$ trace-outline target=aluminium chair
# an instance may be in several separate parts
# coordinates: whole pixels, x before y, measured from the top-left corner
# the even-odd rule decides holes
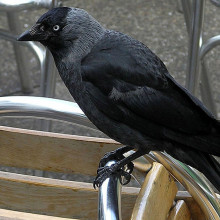
[[[201,97],[204,103],[211,112],[217,117],[218,117],[216,106],[214,101],[213,94],[211,87],[211,81],[208,73],[206,64],[205,57],[211,50],[220,44],[220,35],[215,36],[209,39],[205,42],[203,42],[203,25],[205,5],[205,0],[181,0],[182,6],[183,11],[187,29],[189,36],[188,64],[187,71],[186,84],[186,88],[193,94],[197,96],[199,87],[200,86],[201,93]],[[220,0],[210,0],[215,6],[220,7]]]
[[[33,53],[36,57],[39,63],[41,72],[40,95],[46,97],[53,97],[54,95],[56,75],[54,66],[51,55],[48,51],[43,48],[38,46],[38,44],[31,42],[25,42],[19,43],[16,41],[17,35],[22,32],[18,17],[18,12],[25,10],[34,10],[42,8],[47,8],[47,9],[58,6],[60,3],[56,0],[0,0],[0,11],[6,12],[9,28],[9,30],[4,30],[0,29],[0,38],[13,42],[13,47],[15,54],[21,86],[23,93],[29,93],[33,92],[33,88],[32,81],[30,77],[30,69],[28,68],[28,64],[25,52],[21,46],[25,46],[29,48]]]
[[[192,169],[162,152],[153,152],[135,161],[135,169],[133,174],[140,184],[141,188],[137,187],[121,187],[118,177],[113,175],[103,183],[98,193],[93,187],[91,183],[59,180],[4,172],[0,172],[0,216],[13,220],[17,217],[24,220],[31,219],[42,220],[46,219],[59,220],[64,218],[73,219],[96,219],[113,220],[128,219],[137,220],[156,219],[155,214],[157,218],[170,220],[179,219],[184,215],[186,220],[219,220],[220,213],[219,195],[215,194],[210,186]],[[95,176],[99,161],[104,154],[119,147],[119,143],[109,139],[77,136],[5,127],[0,126],[0,152],[0,165],[68,173],[77,173]],[[96,129],[92,123],[87,119],[76,103],[40,97],[18,97],[0,97],[0,117],[36,117],[64,121],[84,126],[91,129]],[[178,191],[175,179],[185,187],[186,191]]]

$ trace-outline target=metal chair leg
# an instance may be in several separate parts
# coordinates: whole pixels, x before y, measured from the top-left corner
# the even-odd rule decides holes
[[[186,27],[189,35],[191,32],[191,28],[192,24],[191,26],[192,20],[192,1],[190,0],[181,0],[182,6],[182,8],[183,12],[186,25]]]
[[[53,58],[49,50],[46,50],[44,62],[41,65],[41,85],[40,92],[41,96],[46,97],[54,97],[55,93],[56,75],[56,69],[54,63]]]
[[[98,217],[99,220],[121,220],[121,185],[118,176],[113,174],[110,177],[105,180],[99,190]],[[106,165],[106,166],[110,166],[116,163],[116,161],[109,161]]]
[[[30,75],[30,67],[29,69],[26,60],[27,62],[27,57],[24,50],[22,49],[20,45],[13,43],[13,46],[15,54],[20,79],[22,90],[25,93],[32,93],[33,91],[33,84]],[[14,12],[7,12],[8,23],[10,30],[16,34],[22,31],[19,25],[17,14]]]
[[[46,50],[45,57],[43,61],[43,63],[41,63],[41,80],[40,95],[43,97],[49,97],[53,98],[55,95],[56,77],[56,71],[54,63],[53,58],[49,50]],[[51,121],[45,120],[40,120],[39,123],[39,130],[46,131],[50,131],[52,126]]]
[[[192,94],[196,95],[197,94],[197,90],[199,83],[199,79],[200,73],[199,75],[200,67],[200,62],[199,64],[200,59],[199,56],[200,46],[202,43],[202,28],[204,13],[204,0],[194,0],[193,3],[193,11],[191,33],[189,33],[190,37],[189,42],[189,49],[188,64],[188,68],[186,82],[186,86]]]
[[[195,96],[199,85],[200,85],[201,95],[203,101],[207,108],[217,117],[217,113],[215,103],[213,97],[210,80],[208,76],[206,64],[201,55],[202,43],[202,29],[204,13],[204,4],[205,4],[204,0],[200,1],[196,0],[193,0],[193,8],[191,0],[182,0],[182,6],[185,20],[187,29],[189,36],[189,46],[188,69],[188,73],[186,81],[186,86]],[[200,78],[200,71],[201,73],[201,81]]]
[[[216,106],[214,100],[212,91],[211,87],[211,83],[207,73],[207,67],[205,61],[201,61],[201,82],[200,86],[201,96],[203,101],[206,106],[213,114],[213,115],[217,117],[218,114],[217,113]]]

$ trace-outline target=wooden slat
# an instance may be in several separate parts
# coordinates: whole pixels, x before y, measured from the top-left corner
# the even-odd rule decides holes
[[[26,212],[30,213],[45,214],[51,216],[56,216],[70,218],[80,218],[92,220],[97,218],[97,206],[98,202],[97,200],[98,196],[97,192],[90,183],[66,181],[24,175],[18,174],[13,174],[5,172],[0,172],[0,208]],[[123,219],[130,219],[131,214],[139,189],[130,187],[123,187],[122,196],[122,213]]]
[[[26,212],[32,212],[40,214],[44,214],[69,218],[79,218],[81,214],[86,219],[96,219],[97,215],[97,191],[93,189],[92,184],[50,179],[48,178],[43,178],[18,174],[14,174],[5,172],[0,172],[0,208],[16,210]],[[122,196],[122,213],[123,219],[130,219],[132,209],[133,209],[136,199],[140,189],[131,187],[123,187]],[[186,203],[190,210],[193,220],[205,220],[205,217],[198,205],[187,192],[178,192],[176,196],[175,200],[183,199]],[[161,182],[162,186],[165,183]],[[163,207],[164,203],[160,208]]]
[[[187,177],[184,181],[184,175],[180,174],[182,173],[177,171],[179,170],[171,166],[170,165],[162,155],[160,152],[155,151],[154,153],[158,159],[159,160],[160,160],[169,172],[172,173],[173,176],[181,182],[184,183],[185,187],[186,188],[187,188],[189,192],[193,197],[195,201],[196,201],[206,217],[208,219],[210,215],[209,209],[212,210],[213,218],[218,219],[219,217],[213,206],[209,206],[209,208],[208,209],[203,201],[202,197],[196,191],[194,188],[187,179]],[[217,197],[216,198],[217,200]]]
[[[87,137],[82,137],[71,135],[58,134],[45,132],[33,131],[22,129],[4,127],[0,126],[0,147],[1,151],[0,156],[0,163],[1,165],[36,169],[70,173],[79,173],[92,175],[96,175],[96,170],[100,159],[104,154],[104,153],[118,148],[120,144],[110,139],[93,138]],[[16,180],[17,175],[14,180],[0,177],[0,196],[5,193],[11,195],[12,193],[8,190],[3,191],[5,186],[9,183],[9,188],[13,188],[12,185],[15,184],[18,188],[21,187],[21,191],[30,188],[33,192],[35,187],[41,187],[45,186],[48,187],[48,181],[42,184],[40,183],[35,184],[27,182],[27,178],[29,181],[33,177],[26,177],[20,182]],[[189,196],[183,198],[186,202],[192,214],[193,220],[201,220],[206,219],[198,205]],[[41,190],[42,198],[45,198],[49,195],[44,195],[43,187]],[[56,187],[54,181],[52,189],[60,189],[60,186]],[[27,197],[31,200],[30,195],[24,195],[17,193],[21,196]],[[6,206],[2,206],[1,204],[5,205],[4,200],[0,205],[0,207],[8,208]],[[91,191],[92,189],[91,183],[89,187]],[[94,192],[90,191],[94,198]],[[34,197],[34,193],[30,194]],[[131,192],[133,198],[135,197]],[[77,192],[80,191],[73,189]]]
[[[175,206],[174,206],[170,212],[169,216],[167,220],[189,220],[191,219],[191,215],[189,210],[184,200],[178,200]]]
[[[0,165],[34,169],[51,171],[69,173],[79,173],[83,174],[96,175],[96,171],[100,160],[105,153],[119,147],[120,144],[110,139],[83,137],[71,135],[58,134],[46,132],[34,131],[22,129],[5,127],[0,126],[0,147],[1,151],[0,156]]]
[[[191,215],[192,220],[205,220],[207,219],[200,207],[191,196],[188,192],[184,191],[180,191],[182,192],[178,192],[176,197],[176,201],[179,200],[184,200],[186,203],[188,208],[189,208]]]
[[[3,209],[0,209],[0,219],[3,220],[75,220],[77,219],[64,218],[51,216],[45,215],[41,215],[29,213],[15,211]]]
[[[167,170],[159,163],[154,163],[150,171],[147,175],[139,194],[132,213],[132,220],[166,220],[169,211],[173,204],[174,199],[177,192],[177,187],[174,180]]]

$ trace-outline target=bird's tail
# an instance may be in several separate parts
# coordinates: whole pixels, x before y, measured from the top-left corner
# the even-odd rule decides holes
[[[209,153],[213,155],[218,156],[220,157],[220,133],[218,134],[217,134],[213,133],[215,134],[197,136],[193,136],[192,139],[192,144],[193,142],[194,146],[198,146],[198,150],[199,149],[199,145],[203,151],[206,151],[206,153]]]
[[[216,189],[220,192],[220,165],[216,159],[211,155],[207,154],[207,153],[188,148],[189,147],[183,146],[180,147],[178,144],[178,146],[174,146],[176,147],[172,149],[171,148],[166,150],[170,155],[175,157],[177,159],[195,168],[204,174],[209,181],[213,184]]]
[[[201,161],[200,166],[197,167],[198,170],[203,173],[210,182],[214,185],[216,189],[220,192],[220,165],[216,159],[211,155],[203,153],[201,153],[200,159]]]

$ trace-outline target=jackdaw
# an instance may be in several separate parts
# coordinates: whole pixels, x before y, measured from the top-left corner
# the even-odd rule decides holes
[[[39,18],[35,25],[29,30],[23,33],[18,40],[23,41],[38,41],[50,50],[54,58],[59,74],[73,97],[88,118],[93,122],[95,126],[107,135],[126,146],[105,155],[101,161],[97,176],[94,182],[94,186],[100,186],[111,173],[120,173],[129,181],[133,165],[131,161],[153,150],[160,151],[165,151],[179,160],[194,167],[205,174],[210,181],[220,190],[220,166],[212,155],[220,156],[220,124],[198,99],[192,95],[172,78],[163,62],[147,47],[142,43],[125,34],[115,31],[106,29],[84,10],[76,8],[59,7],[50,10]],[[118,162],[110,167],[102,167],[109,159],[118,159]],[[122,154],[134,148],[136,152],[127,157]],[[128,174],[122,169],[127,164],[129,168]]]

